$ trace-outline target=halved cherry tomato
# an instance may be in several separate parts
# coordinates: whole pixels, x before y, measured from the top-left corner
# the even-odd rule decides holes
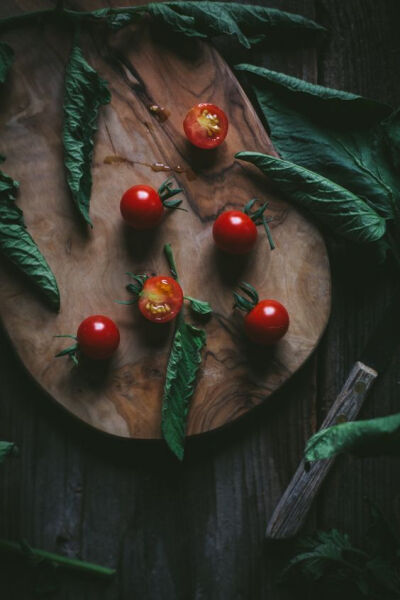
[[[122,216],[129,226],[137,230],[145,230],[153,228],[157,226],[161,220],[164,212],[164,207],[160,197],[156,190],[149,186],[145,185],[135,185],[127,190],[122,196],[120,204],[120,208]]]
[[[92,315],[83,320],[79,326],[77,334],[78,349],[87,357],[93,359],[109,359],[119,345],[120,339],[120,335],[119,330],[115,323],[108,317],[101,315]]]
[[[209,103],[201,103],[194,106],[187,114],[184,120],[183,125],[185,133],[190,142],[196,146],[203,149],[211,149],[221,145],[227,135],[228,127],[228,120],[225,114],[220,108],[213,104]]]
[[[178,282],[172,277],[162,275],[151,277],[146,280],[140,294],[138,303],[139,309],[144,317],[152,322],[163,323],[170,321],[176,317],[182,307],[183,301],[183,292]]]
[[[256,305],[245,317],[245,330],[246,334],[251,341],[263,345],[270,345],[276,342],[284,336],[288,329],[289,325],[289,316],[285,307],[279,302],[275,300],[268,299],[258,302]]]
[[[214,223],[213,228],[213,235],[216,245],[222,250],[231,254],[244,254],[250,251],[253,247],[257,238],[257,229],[255,224],[251,218],[243,212],[238,210],[231,210],[220,214]]]

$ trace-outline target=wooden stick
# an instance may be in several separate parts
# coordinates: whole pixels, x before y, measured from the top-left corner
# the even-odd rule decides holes
[[[306,471],[304,460],[302,460],[296,472],[273,513],[266,530],[266,537],[272,539],[284,539],[294,536],[302,526],[312,503],[318,491],[334,461],[334,458],[317,461],[311,464],[310,468]],[[347,421],[354,420],[358,413],[369,389],[378,373],[361,362],[357,362],[352,369],[339,395],[327,415],[320,429],[324,429],[340,422],[342,417]]]

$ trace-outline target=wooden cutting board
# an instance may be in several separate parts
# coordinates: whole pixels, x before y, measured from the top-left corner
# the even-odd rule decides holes
[[[66,188],[61,140],[64,67],[69,53],[71,36],[51,25],[12,32],[3,37],[16,49],[16,60],[1,100],[0,152],[8,156],[3,170],[20,182],[19,206],[23,209],[28,228],[54,271],[61,291],[61,311],[55,315],[11,268],[1,260],[0,314],[4,325],[24,365],[38,383],[57,402],[91,426],[114,435],[135,438],[159,438],[162,389],[173,327],[155,326],[144,321],[136,308],[117,305],[115,299],[128,299],[125,271],[167,273],[167,266],[161,249],[171,241],[185,294],[211,301],[215,315],[204,324],[208,339],[188,421],[188,434],[200,434],[230,423],[265,400],[301,366],[315,348],[327,323],[330,307],[330,274],[325,244],[314,226],[269,190],[266,178],[252,167],[233,158],[239,149],[274,153],[268,137],[245,94],[225,63],[211,46],[191,40],[175,51],[152,38],[148,31],[129,28],[115,34],[83,34],[82,44],[87,61],[110,83],[113,102],[102,110],[93,163],[92,232],[82,227]],[[157,230],[143,235],[126,229],[119,214],[120,195],[129,187],[140,182],[157,188],[170,172],[154,171],[160,165],[169,166],[185,192],[184,204],[189,212],[171,211]],[[243,259],[223,257],[214,247],[211,232],[214,219],[222,209],[241,208],[251,197],[270,202],[268,215],[274,217],[271,227],[276,249],[271,252],[261,230],[255,251]],[[242,316],[232,312],[232,291],[242,279],[257,287],[261,298],[272,297],[287,306],[291,319],[289,333],[271,350],[262,351],[247,344],[242,335]],[[69,341],[54,338],[57,334],[74,333],[83,318],[95,313],[105,314],[116,320],[121,332],[121,346],[109,366],[85,365],[73,369],[70,360],[53,358]],[[189,108],[200,101],[217,103],[227,114],[231,125],[226,142],[216,152],[198,151],[183,136],[182,121]],[[170,115],[163,123],[148,109],[152,104],[166,108]]]

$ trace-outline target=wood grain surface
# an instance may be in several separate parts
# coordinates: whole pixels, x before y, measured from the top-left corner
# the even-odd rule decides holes
[[[205,323],[207,344],[188,419],[188,434],[204,433],[233,421],[266,399],[302,365],[318,343],[327,322],[330,306],[330,272],[324,241],[313,225],[268,190],[267,180],[251,167],[233,159],[239,149],[273,152],[272,145],[254,110],[226,64],[211,47],[192,39],[172,49],[142,26],[126,28],[116,34],[81,34],[86,59],[110,84],[112,103],[102,111],[93,164],[94,178],[91,207],[93,231],[83,231],[65,185],[61,143],[63,74],[72,36],[53,29],[25,28],[8,36],[11,45],[19,50],[3,106],[0,151],[7,156],[6,170],[21,183],[19,201],[28,226],[55,273],[61,292],[61,313],[53,315],[12,270],[1,265],[0,314],[5,327],[24,365],[45,391],[69,411],[96,428],[115,435],[134,438],[160,438],[161,400],[173,326],[152,325],[143,319],[137,308],[117,305],[115,299],[128,299],[126,272],[169,273],[162,247],[169,241],[172,245],[185,294],[210,301],[215,315]],[[118,203],[124,191],[138,182],[158,187],[169,173],[153,171],[161,164],[176,168],[175,178],[184,189],[186,212],[169,212],[160,228],[150,233],[135,232],[124,225]],[[276,250],[270,251],[265,235],[259,235],[256,248],[249,256],[232,258],[217,251],[212,240],[211,228],[217,214],[226,209],[239,208],[252,198],[270,202],[268,209]],[[243,316],[232,312],[232,292],[241,280],[252,283],[262,298],[273,298],[285,304],[290,316],[289,333],[271,349],[264,350],[246,343],[243,334]],[[81,320],[91,314],[105,314],[113,318],[121,329],[121,346],[108,365],[83,363],[76,369],[68,359],[54,359],[55,354],[70,343],[53,336],[75,332]],[[182,132],[182,119],[191,106],[202,101],[213,102],[226,110],[230,124],[227,140],[217,151],[199,151],[191,146]],[[148,108],[157,104],[171,114],[162,124]]]
[[[109,586],[68,574],[55,600],[123,600],[137,597],[147,600],[299,600],[300,594],[285,591],[277,580],[283,564],[277,547],[265,545],[265,527],[297,467],[307,439],[322,423],[364,345],[372,327],[377,324],[393,292],[393,273],[374,266],[370,261],[327,237],[332,269],[332,314],[321,344],[304,366],[267,402],[219,434],[189,438],[185,462],[179,466],[160,443],[137,444],[118,442],[93,434],[52,403],[26,373],[2,329],[0,333],[0,439],[12,440],[20,446],[21,458],[4,463],[0,469],[0,537],[16,540],[26,538],[34,546],[118,568],[116,577]],[[398,29],[400,6],[398,0],[261,0],[257,2],[316,19],[330,30],[326,42],[318,48],[287,47],[278,49],[260,46],[248,53],[228,40],[218,40],[218,48],[231,63],[250,62],[326,85],[372,97],[395,106],[400,105],[400,82],[395,69],[400,53]],[[341,456],[330,471],[302,532],[333,528],[346,531],[357,544],[368,529],[368,500],[376,502],[390,519],[393,528],[399,531],[400,507],[399,459],[379,458],[363,460]],[[396,356],[382,379],[378,377],[362,409],[362,419],[398,412],[400,356]],[[30,572],[3,558],[0,562],[0,596],[11,600],[33,600]],[[95,8],[108,5],[104,0],[65,1],[70,8]],[[43,6],[42,0],[20,0],[19,11],[33,10]],[[0,17],[15,13],[15,0],[0,2]]]

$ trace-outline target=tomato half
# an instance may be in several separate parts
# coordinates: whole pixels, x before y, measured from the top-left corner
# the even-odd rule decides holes
[[[276,342],[284,336],[288,329],[289,325],[289,316],[285,307],[279,301],[268,299],[259,302],[245,317],[245,330],[246,334],[251,341],[263,345],[270,345]]]
[[[92,315],[83,320],[79,326],[77,333],[77,339],[79,350],[87,357],[93,359],[109,359],[119,346],[120,338],[119,330],[115,323],[108,317],[101,315]]]
[[[216,245],[222,250],[231,254],[244,254],[250,251],[253,247],[257,238],[257,230],[256,226],[250,217],[241,211],[235,210],[231,210],[220,214],[214,223],[213,228],[213,235]]]
[[[173,320],[181,309],[183,302],[183,293],[179,284],[174,278],[162,275],[151,277],[146,280],[140,294],[138,303],[139,309],[144,317],[149,320],[156,323],[164,323]]]
[[[228,127],[228,120],[225,114],[220,108],[213,104],[207,103],[201,103],[194,106],[187,114],[184,120],[183,125],[184,130],[187,137],[192,144],[203,149],[211,149],[221,145],[227,135]]]
[[[129,226],[137,230],[142,230],[151,229],[157,226],[161,220],[164,212],[164,207],[159,195],[152,187],[145,185],[135,185],[127,190],[122,196],[120,204],[120,208],[122,216]]]

